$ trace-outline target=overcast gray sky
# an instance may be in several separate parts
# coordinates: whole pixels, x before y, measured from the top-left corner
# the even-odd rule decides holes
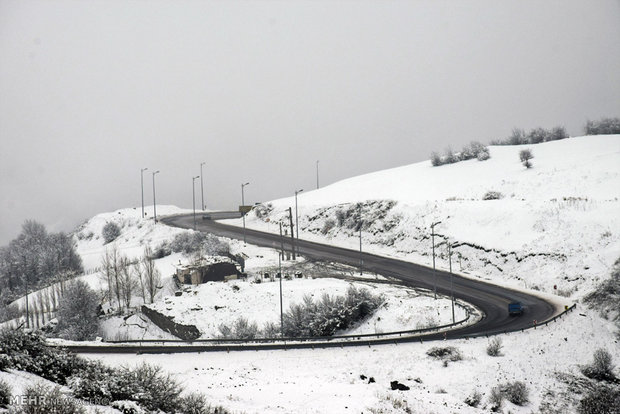
[[[579,135],[586,120],[620,115],[620,1],[204,1],[0,1],[0,246],[18,235],[23,220],[31,218],[43,222],[51,231],[68,230],[96,213],[140,205],[140,167],[162,170],[157,177],[157,202],[192,208],[191,176],[199,174],[200,162],[205,162],[205,195],[209,208],[230,208],[240,203],[240,184],[249,180],[245,201],[252,203],[291,195],[296,188],[315,188],[315,160],[320,160],[321,185],[364,173],[428,159],[429,152],[475,140],[487,141],[507,136],[513,128],[564,125],[572,135]],[[151,205],[150,173],[144,195]]]

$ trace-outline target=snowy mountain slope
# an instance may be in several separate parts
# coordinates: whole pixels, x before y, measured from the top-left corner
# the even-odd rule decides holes
[[[438,220],[436,240],[439,268],[448,269],[446,241],[457,244],[453,252],[453,269],[512,286],[580,297],[600,279],[606,277],[620,250],[620,135],[578,137],[534,145],[490,147],[491,158],[486,161],[471,160],[433,168],[428,161],[347,179],[318,190],[298,194],[300,238],[331,243],[355,249],[360,247],[356,225],[361,203],[364,250],[432,265],[430,225]],[[246,223],[249,227],[276,232],[279,220],[286,226],[288,206],[295,208],[294,196],[263,204],[247,216]],[[529,147],[534,153],[533,168],[527,170],[519,160],[519,151]],[[499,192],[501,199],[483,200],[489,191]]]

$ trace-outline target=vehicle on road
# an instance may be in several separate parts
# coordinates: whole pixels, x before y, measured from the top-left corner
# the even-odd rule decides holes
[[[508,305],[508,309],[509,315],[513,316],[517,316],[522,315],[524,311],[523,306],[521,302],[513,302]]]

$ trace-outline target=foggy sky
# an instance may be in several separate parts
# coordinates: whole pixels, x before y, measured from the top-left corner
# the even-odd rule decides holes
[[[144,198],[152,205],[151,172],[157,169],[157,203],[192,208],[192,176],[198,175],[203,161],[207,207],[226,210],[240,204],[240,183],[248,181],[246,204],[292,195],[295,189],[315,189],[315,162],[319,159],[321,185],[359,174],[420,161],[449,145],[456,149],[470,140],[488,141],[506,137],[513,127],[529,128],[564,125],[571,135],[581,135],[585,120],[620,115],[620,1],[594,1],[230,1],[0,1],[0,246],[17,236],[24,219],[41,220],[51,231],[68,230],[96,213],[140,205],[140,168],[147,167]]]

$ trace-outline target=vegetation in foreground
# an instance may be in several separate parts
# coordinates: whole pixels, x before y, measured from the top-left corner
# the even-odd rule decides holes
[[[204,414],[217,413],[226,414],[226,410],[220,407],[213,407],[208,404],[205,397],[199,394],[183,395],[180,383],[157,366],[143,364],[133,367],[110,368],[97,361],[90,361],[64,350],[46,345],[44,336],[39,332],[26,332],[22,330],[2,330],[0,334],[0,370],[14,369],[29,372],[60,385],[66,385],[72,390],[73,396],[61,396],[68,402],[60,407],[38,407],[28,403],[36,400],[25,399],[24,404],[14,408],[17,413],[41,413],[46,412],[79,413],[84,412],[80,404],[72,402],[72,398],[81,399],[98,405],[127,406],[134,405],[145,411],[151,412],[174,413],[182,412]],[[57,396],[60,388],[35,385],[26,390],[26,394]],[[0,384],[0,406],[10,400],[11,391],[9,384]]]

